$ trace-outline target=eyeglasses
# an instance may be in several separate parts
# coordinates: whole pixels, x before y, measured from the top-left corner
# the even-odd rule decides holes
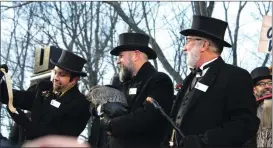
[[[199,41],[204,39],[201,38],[193,37],[187,37],[186,40],[185,45],[189,44],[191,41],[195,40]]]
[[[272,81],[267,81],[269,82],[260,82],[255,85],[257,85],[261,87],[265,87],[267,85],[268,86],[272,86]]]

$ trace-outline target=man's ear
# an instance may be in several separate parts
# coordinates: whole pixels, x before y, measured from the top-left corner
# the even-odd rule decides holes
[[[209,50],[210,43],[208,41],[204,41],[204,43],[203,43],[201,48],[200,51],[203,52],[207,50]]]
[[[141,52],[139,50],[135,50],[134,52],[133,61],[135,62],[139,60],[141,55]]]
[[[80,77],[79,76],[75,76],[77,77],[74,77],[72,81],[76,84]]]
[[[256,91],[256,87],[253,87],[253,92],[255,96],[257,89]]]

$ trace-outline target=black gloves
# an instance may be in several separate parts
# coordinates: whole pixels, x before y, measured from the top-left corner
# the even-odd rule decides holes
[[[189,135],[187,136],[183,139],[181,140],[179,144],[179,148],[201,148],[205,147],[207,143],[204,139],[204,138],[201,137],[197,135]]]
[[[101,109],[103,113],[107,115],[108,117],[112,118],[120,116],[128,113],[127,107],[126,107],[122,104],[118,102],[109,102],[104,104],[103,104]]]
[[[91,115],[91,116],[98,117],[99,117],[97,110],[97,107],[94,105],[96,104],[94,104],[91,102],[90,101],[89,111]]]
[[[100,127],[107,130],[108,131],[112,130],[111,129],[111,120],[108,116],[104,115],[104,116],[100,118]]]
[[[6,73],[8,72],[8,68],[6,64],[2,64],[1,66],[0,64],[0,68],[4,68]],[[4,74],[0,69],[0,78],[1,80]]]
[[[2,82],[0,81],[1,83],[0,88],[0,102],[5,103],[7,103],[8,95],[7,86],[4,80]],[[8,72],[8,68],[6,64],[2,64],[1,66],[0,64],[0,69],[2,68],[5,69],[6,74]],[[0,70],[0,80],[1,80],[4,75],[4,73]]]
[[[7,105],[8,114],[9,113],[12,118],[17,124],[21,126],[25,129],[26,129],[30,128],[31,122],[29,118],[27,116],[21,109],[17,109],[18,114],[14,113],[12,113],[9,109]]]
[[[103,111],[103,115],[100,119],[100,126],[108,131],[111,131],[111,118],[117,117],[122,115],[127,114],[128,110],[127,109],[122,103],[116,102],[110,102],[103,104],[101,108],[102,113]]]
[[[8,103],[8,92],[6,82],[3,80],[0,85],[0,102],[6,104]]]

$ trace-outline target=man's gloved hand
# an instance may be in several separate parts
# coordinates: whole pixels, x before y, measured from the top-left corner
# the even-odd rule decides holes
[[[206,143],[200,136],[196,135],[189,135],[187,136],[179,142],[179,148],[203,148],[206,144]]]
[[[0,79],[3,79],[1,78],[5,75],[4,74],[0,69]]]
[[[100,127],[109,131],[111,126],[110,123],[111,125],[111,120],[108,116],[104,115],[103,117],[100,117]]]
[[[6,64],[2,64],[1,63],[0,68],[1,69],[1,68],[5,69],[6,74],[8,72],[8,68]],[[4,74],[1,70],[0,70],[0,78],[1,80]]]
[[[128,111],[126,107],[121,103],[117,102],[109,102],[104,104],[103,104],[101,109],[103,113],[107,115],[110,118],[112,118],[120,116],[128,113]]]
[[[89,111],[91,115],[91,116],[98,117],[99,117],[97,110],[97,107],[91,102],[90,101]]]
[[[8,92],[6,83],[3,79],[2,82],[0,84],[0,102],[6,104],[8,103]]]
[[[19,114],[13,113],[11,112],[7,106],[7,108],[8,112],[14,121],[19,125],[21,125],[24,129],[28,129],[30,126],[31,122],[30,120],[24,112],[20,109],[16,109],[18,113]]]

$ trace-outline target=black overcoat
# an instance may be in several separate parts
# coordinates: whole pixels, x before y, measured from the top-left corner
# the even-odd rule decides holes
[[[250,74],[244,69],[231,65],[225,63],[220,56],[219,58],[212,62],[210,67],[202,78],[199,83],[203,84],[203,87],[198,87],[201,89],[193,88],[191,92],[186,93],[191,81],[190,79],[194,76],[193,73],[186,77],[183,87],[179,92],[173,106],[171,115],[175,118],[177,124],[185,135],[198,135],[207,140],[209,146],[218,146],[222,147],[237,146],[241,146],[248,140],[255,136],[259,125],[259,120],[256,115],[256,105],[255,98],[253,94],[252,81]],[[204,85],[209,87],[204,91]]]
[[[164,136],[167,125],[167,120],[161,115],[159,111],[154,108],[151,104],[144,102],[148,96],[153,98],[159,103],[166,113],[170,113],[171,108],[173,101],[173,84],[170,78],[167,74],[161,72],[157,72],[155,68],[147,61],[141,68],[136,75],[130,81],[123,83],[123,91],[125,94],[128,103],[130,107],[129,109],[130,113],[125,115],[120,116],[115,118],[111,121],[111,132],[112,136],[110,142],[110,148],[135,148],[156,147],[158,148]]]
[[[59,98],[57,98],[51,93],[52,89],[52,82],[48,81],[43,81],[39,83],[30,87],[27,91],[23,91],[13,90],[14,100],[13,104],[15,108],[18,108],[31,111],[31,128],[26,129],[27,139],[31,139],[43,136],[52,134],[72,136],[79,136],[84,129],[90,116],[89,109],[89,103],[86,99],[84,95],[79,91],[76,85],[74,86],[63,95]],[[8,100],[7,93],[2,93],[6,91],[6,86],[1,85],[1,90],[1,98],[3,103],[7,104]],[[59,107],[53,106],[51,102],[53,100],[57,101],[60,103]]]

